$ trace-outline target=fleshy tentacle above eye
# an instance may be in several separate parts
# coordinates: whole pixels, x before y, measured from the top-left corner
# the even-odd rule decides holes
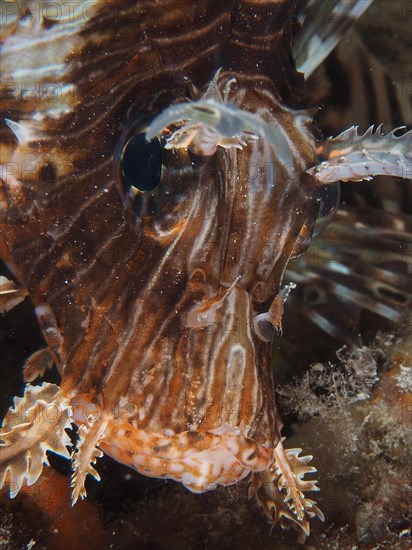
[[[321,144],[318,150],[319,157],[326,160],[306,171],[316,178],[320,184],[328,184],[340,181],[356,181],[369,180],[372,176],[382,175],[393,176],[403,178],[412,178],[412,129],[400,136],[394,135],[405,127],[397,128],[384,135],[379,125],[374,133],[373,125],[362,135],[358,135],[358,128],[354,126],[343,132],[335,138],[330,138]]]
[[[169,136],[169,147],[185,147],[194,142],[196,153],[208,156],[216,151],[217,146],[240,148],[245,145],[245,139],[257,139],[258,135],[266,140],[277,152],[280,161],[287,165],[293,165],[293,160],[290,145],[282,132],[276,125],[270,124],[265,121],[257,114],[240,109],[236,105],[228,103],[220,103],[212,98],[204,100],[173,105],[166,109],[153,120],[146,133],[146,138],[149,142],[157,135],[161,134],[170,124],[185,123]],[[298,113],[309,121],[311,118],[309,113],[302,112]]]
[[[208,99],[171,106],[154,119],[147,131],[147,140],[151,139],[162,132],[168,125],[183,123],[183,125],[174,131],[168,138],[167,148],[191,147],[197,153],[204,156],[209,156],[215,153],[218,146],[240,148],[246,145],[246,138],[256,139],[255,132],[260,133],[259,128],[264,122],[255,115],[254,125],[244,117],[244,112],[232,105],[219,103],[213,99]]]

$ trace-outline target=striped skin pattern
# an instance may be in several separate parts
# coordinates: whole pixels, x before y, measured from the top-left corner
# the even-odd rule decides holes
[[[253,317],[265,311],[280,287],[285,265],[299,243],[301,230],[309,231],[313,218],[312,179],[303,173],[317,161],[309,115],[296,111],[299,76],[294,70],[290,58],[288,32],[282,29],[291,9],[287,3],[239,3],[231,12],[211,2],[198,4],[166,2],[130,4],[102,3],[87,19],[80,9],[47,26],[34,16],[9,24],[3,49],[6,93],[4,140],[10,142],[10,156],[3,165],[2,221],[6,244],[34,304],[38,318],[63,379],[54,403],[69,400],[75,422],[83,431],[74,460],[73,500],[85,495],[84,480],[97,456],[95,446],[147,475],[172,477],[196,492],[241,480],[245,475],[272,467],[276,447],[284,458],[280,437],[281,423],[274,404],[274,390],[270,364],[270,343],[261,341],[253,330]],[[127,206],[113,152],[135,132],[140,130],[173,101],[187,99],[187,78],[200,89],[211,80],[219,67],[224,67],[214,85],[222,94],[229,79],[237,78],[229,99],[241,109],[258,114],[267,122],[278,125],[290,148],[287,166],[261,138],[241,150],[218,150],[212,158],[193,164],[186,150],[164,152],[164,175],[149,204],[146,196],[141,198],[141,218]],[[308,516],[318,509],[301,493],[293,495],[292,508],[279,493],[278,514],[289,515],[308,532]],[[44,87],[57,82],[62,90],[53,103],[31,93],[16,94],[17,85],[25,85],[32,74]],[[17,456],[7,457],[10,474],[18,490],[25,474],[17,475],[13,461],[25,454],[20,448]],[[203,307],[205,322],[193,323],[193,309]],[[106,29],[115,23],[118,31],[115,44]],[[49,65],[43,66],[46,51],[55,53]],[[283,105],[282,95],[290,97],[291,108]],[[262,492],[257,479],[252,490]],[[314,482],[306,482],[305,489],[315,488]],[[312,469],[301,464],[301,474]],[[68,426],[64,415],[60,427]],[[150,206],[153,215],[143,215]]]
[[[0,437],[1,486],[8,481],[14,496],[25,480],[31,485],[39,477],[48,447],[65,455],[66,429],[74,422],[79,428],[79,440],[73,458],[73,501],[85,496],[84,481],[88,474],[99,477],[93,466],[102,451],[148,476],[174,478],[196,493],[234,483],[252,472],[251,490],[271,520],[289,519],[303,538],[309,533],[309,518],[323,515],[303,491],[317,490],[316,483],[303,477],[315,471],[298,449],[284,450],[280,434],[282,424],[276,409],[270,361],[270,338],[253,323],[282,293],[282,278],[289,260],[309,246],[321,189],[325,182],[307,172],[320,161],[309,112],[300,110],[299,100],[304,81],[294,68],[290,42],[297,5],[284,1],[199,2],[167,0],[157,2],[94,2],[92,10],[62,2],[57,14],[47,2],[10,3],[2,34],[2,106],[1,229],[10,264],[22,286],[28,291],[50,351],[62,377],[60,389],[31,385],[5,416]],[[196,93],[209,109],[211,95],[271,127],[282,148],[276,148],[258,132],[240,148],[236,136],[229,135],[208,155],[201,137],[195,152],[186,147],[163,147],[163,174],[159,186],[151,193],[136,193],[132,201],[122,178],[121,151],[125,143],[173,105],[193,101]],[[33,413],[53,404],[59,411],[52,433],[61,433],[61,441],[49,444],[43,432],[27,415],[18,423],[24,407]],[[202,126],[204,136],[210,136],[213,129]],[[165,146],[164,131],[158,137]]]

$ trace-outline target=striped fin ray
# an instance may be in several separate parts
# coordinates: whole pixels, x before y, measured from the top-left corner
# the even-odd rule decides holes
[[[411,261],[412,223],[410,215],[412,203],[412,186],[399,178],[383,175],[368,181],[342,185],[342,202],[332,223],[325,232],[313,241],[307,253],[289,263],[285,279],[296,283],[297,287],[286,303],[286,319],[301,319],[302,315],[338,342],[353,348],[362,346],[362,339],[368,331],[390,330],[392,325],[402,322],[411,304]],[[336,134],[336,128],[350,128],[356,124],[364,130],[381,121],[385,132],[397,126],[410,123],[410,106],[406,96],[399,93],[384,66],[369,52],[353,27],[347,34],[347,41],[341,42],[308,81],[309,92],[308,105],[324,105],[316,117],[316,122],[326,135]],[[371,148],[385,144],[381,152],[396,154],[398,145],[403,147],[403,163],[394,165],[395,171],[403,167],[401,176],[410,177],[410,132],[405,132],[400,142],[399,133],[382,135],[382,125],[376,131],[356,132],[353,127],[342,134],[340,138],[350,134],[357,144],[353,149],[362,154],[362,139],[372,139]],[[339,151],[338,143],[331,140],[325,143],[326,148],[334,144]],[[381,19],[385,22],[392,14],[388,11]],[[386,10],[388,6],[381,5],[379,9]],[[361,21],[367,22],[368,14]]]
[[[294,40],[293,53],[298,70],[304,73],[305,79],[309,77],[337,45],[346,33],[356,21],[365,11],[372,4],[373,0],[337,0],[330,2],[316,0],[309,3],[305,10],[305,15],[302,29]]]
[[[290,297],[286,305],[286,314],[303,315],[335,339],[351,347],[358,346],[362,343],[359,334],[359,326],[360,318],[364,311],[377,316],[382,320],[397,324],[403,320],[412,306],[412,288],[411,284],[412,262],[412,221],[409,216],[400,214],[391,214],[367,208],[363,210],[339,210],[334,221],[328,229],[314,241],[306,254],[290,262],[286,278],[296,283],[298,287]],[[348,317],[347,322],[342,322],[343,317]]]

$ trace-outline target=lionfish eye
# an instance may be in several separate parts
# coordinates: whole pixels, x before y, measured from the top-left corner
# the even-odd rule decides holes
[[[128,188],[132,187],[143,192],[149,192],[154,190],[158,185],[161,179],[162,173],[162,147],[160,141],[156,138],[147,142],[145,133],[140,133],[129,140],[124,147],[121,156],[121,169],[124,182]]]

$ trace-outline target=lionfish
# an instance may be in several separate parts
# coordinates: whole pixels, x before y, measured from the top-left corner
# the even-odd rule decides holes
[[[12,275],[2,278],[1,306],[4,313],[29,295],[47,345],[29,359],[24,370],[26,387],[5,416],[0,433],[0,486],[9,485],[11,498],[40,477],[49,450],[73,460],[72,501],[85,497],[86,475],[100,479],[94,465],[103,452],[147,476],[177,480],[194,493],[236,483],[251,474],[250,490],[272,522],[295,526],[302,540],[309,534],[309,519],[324,515],[305,493],[318,490],[316,481],[305,477],[317,471],[299,449],[285,449],[281,435],[282,423],[276,408],[271,365],[271,340],[282,328],[282,314],[288,294],[304,282],[307,268],[291,267],[289,285],[283,282],[288,263],[308,249],[320,220],[330,221],[337,207],[339,181],[364,181],[376,175],[410,177],[412,132],[399,129],[385,134],[380,127],[361,133],[353,126],[334,138],[323,139],[313,120],[316,109],[304,109],[305,79],[317,68],[371,1],[333,1],[325,8],[321,1],[245,0],[223,2],[179,0],[95,2],[2,1],[1,224],[2,257]],[[396,317],[396,284],[406,279],[381,269],[382,291],[369,299],[384,317]],[[35,382],[54,362],[61,376],[61,385]],[[348,218],[346,238],[353,240],[365,227]],[[332,292],[339,294],[339,277],[347,275],[342,265],[334,265],[338,277]],[[67,432],[75,423],[78,440],[73,451]],[[360,291],[352,290],[347,299],[367,301]],[[313,319],[327,330],[329,324],[315,315]]]

